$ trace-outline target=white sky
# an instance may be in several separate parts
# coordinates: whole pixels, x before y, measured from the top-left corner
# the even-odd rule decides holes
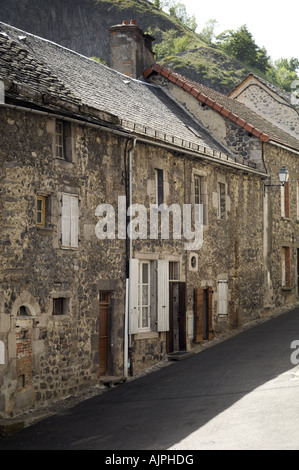
[[[236,29],[245,24],[259,47],[265,47],[269,56],[274,60],[278,59],[281,57],[290,59],[292,57],[299,58],[299,0],[286,0],[277,2],[266,0],[252,0],[248,2],[239,0],[180,0],[186,7],[187,12],[190,16],[194,14],[198,25],[197,33],[202,30],[207,20],[212,19],[216,19],[218,23],[215,33],[218,34],[227,29]]]

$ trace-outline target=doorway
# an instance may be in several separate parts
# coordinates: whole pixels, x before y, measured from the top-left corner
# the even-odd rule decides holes
[[[177,351],[186,351],[186,318],[185,295],[185,283],[179,282],[169,282],[169,330],[167,333],[167,353],[171,353]]]
[[[198,343],[204,340],[212,339],[213,334],[212,325],[212,293],[213,295],[212,287],[206,287],[195,288],[195,329],[195,342]]]
[[[99,375],[103,376],[107,374],[108,355],[109,323],[110,293],[101,291],[99,295]]]

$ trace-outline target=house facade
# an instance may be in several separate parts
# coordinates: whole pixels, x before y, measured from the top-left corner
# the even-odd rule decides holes
[[[296,197],[295,188],[264,187],[273,182],[282,164],[287,165],[292,181],[296,176],[296,149],[271,141],[270,129],[253,127],[243,133],[230,118],[212,109],[212,117],[197,101],[198,115],[163,83],[153,82],[163,76],[156,71],[147,74],[147,81],[135,78],[131,72],[121,73],[50,42],[0,23],[1,79],[6,98],[0,105],[1,164],[0,223],[0,416],[7,417],[75,393],[99,381],[102,377],[135,375],[177,351],[187,351],[221,333],[272,313],[284,305],[293,305],[297,300],[296,267],[296,230],[297,216],[292,205],[288,214],[287,203]],[[144,38],[146,55],[143,66],[152,65],[151,40],[134,23],[122,25]],[[119,24],[110,34],[122,34],[124,30]],[[283,197],[285,214],[275,192]],[[196,98],[188,91],[183,101]],[[284,255],[283,274],[280,266]]]

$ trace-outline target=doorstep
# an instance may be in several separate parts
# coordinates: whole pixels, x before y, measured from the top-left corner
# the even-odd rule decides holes
[[[180,351],[176,352],[168,354],[168,360],[179,361],[185,359],[194,355],[195,355],[195,352],[193,351]]]
[[[99,380],[100,383],[111,388],[115,386],[123,383],[127,381],[127,378],[123,376],[101,376]]]

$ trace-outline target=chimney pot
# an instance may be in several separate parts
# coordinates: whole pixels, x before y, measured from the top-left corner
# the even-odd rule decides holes
[[[132,25],[136,25],[136,20],[130,20],[130,24]]]
[[[128,25],[128,21],[124,20],[122,22],[123,25]]]

